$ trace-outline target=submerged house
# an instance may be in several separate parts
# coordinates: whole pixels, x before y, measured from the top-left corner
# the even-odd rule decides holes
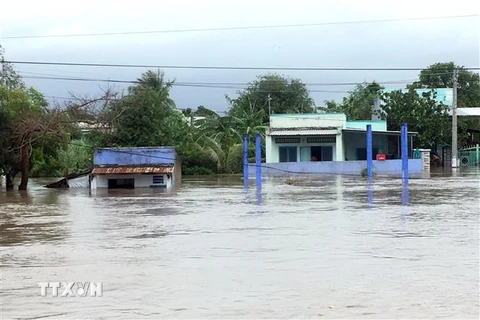
[[[400,159],[400,131],[387,131],[386,120],[369,120],[347,121],[344,113],[318,113],[316,114],[279,114],[270,116],[270,126],[266,133],[266,163],[291,162],[337,161],[366,160],[366,127],[369,123],[372,127],[373,151],[373,160],[379,154],[385,155],[385,159]],[[409,132],[409,153],[411,156],[414,132]]]
[[[90,185],[91,189],[98,189],[102,188],[115,189],[154,188],[171,188],[179,185],[181,180],[181,162],[173,147],[133,147],[131,148],[101,148],[95,149],[93,161],[94,167],[90,175]]]
[[[372,125],[372,157],[375,174],[392,176],[401,175],[402,170],[401,155],[401,131],[389,131],[385,120],[370,120],[348,121],[344,113],[317,113],[313,114],[279,114],[270,116],[270,124],[265,136],[265,160],[266,164],[262,169],[262,176],[283,176],[293,174],[337,174],[360,175],[366,167],[366,125]],[[422,176],[427,170],[429,173],[429,150],[420,150],[421,158],[413,157],[413,139],[417,132],[408,132],[408,151],[409,175],[414,176]],[[249,174],[254,174],[256,169],[255,164],[249,164]]]

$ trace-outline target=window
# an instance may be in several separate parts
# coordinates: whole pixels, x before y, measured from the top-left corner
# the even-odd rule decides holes
[[[111,189],[133,189],[134,187],[134,180],[133,178],[131,179],[108,179],[108,188]]]
[[[312,146],[311,149],[311,161],[333,161],[333,147],[331,146]]]
[[[300,143],[300,138],[275,138],[275,143]]]
[[[164,177],[163,175],[159,175],[157,176],[153,176],[153,184],[164,184]]]
[[[297,147],[293,146],[288,146],[290,147],[279,147],[279,162],[297,162]]]
[[[336,141],[336,136],[332,135],[333,136],[327,135],[326,136],[316,137],[308,137],[307,139],[307,143],[335,143]]]

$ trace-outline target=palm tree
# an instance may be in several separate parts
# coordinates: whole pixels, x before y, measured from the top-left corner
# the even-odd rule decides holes
[[[159,70],[155,71],[149,70],[143,73],[141,77],[137,79],[137,85],[130,88],[133,94],[146,91],[151,91],[154,95],[156,101],[162,101],[162,105],[169,108],[175,108],[175,104],[173,100],[169,97],[169,92],[173,85],[174,81],[165,80],[165,73]]]
[[[208,155],[210,159],[216,163],[218,173],[233,173],[239,170],[238,166],[241,164],[242,146],[242,136],[234,127],[234,118],[227,116],[223,117],[209,118],[203,120],[200,124],[196,141],[197,145]]]

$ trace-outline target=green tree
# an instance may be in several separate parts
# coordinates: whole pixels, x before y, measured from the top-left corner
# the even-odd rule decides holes
[[[138,81],[136,85],[129,87],[128,94],[116,101],[113,101],[108,108],[108,112],[111,123],[115,130],[108,142],[118,146],[156,146],[160,145],[167,146],[172,146],[178,143],[184,136],[183,132],[188,125],[185,118],[181,112],[175,109],[175,105],[169,94],[173,81],[165,81],[163,72],[146,71]]]
[[[389,130],[400,130],[402,123],[408,123],[408,131],[414,131],[419,133],[414,140],[414,145],[418,147],[433,148],[438,144],[442,144],[448,142],[449,136],[449,119],[446,106],[436,102],[432,93],[426,93],[420,97],[412,87],[406,93],[399,90],[384,94],[382,98],[383,102],[382,108],[383,112],[382,116],[386,117]]]
[[[480,81],[479,74],[465,69],[464,67],[455,65],[453,61],[448,63],[436,63],[428,67],[420,72],[418,81],[414,82],[411,86],[413,88],[453,88],[453,77],[454,71],[456,68],[458,73],[457,80],[457,99],[458,97],[457,106],[460,107],[475,107],[480,105]]]
[[[480,81],[479,74],[468,70],[461,66],[455,65],[453,61],[446,63],[436,63],[421,71],[419,75],[419,80],[412,84],[413,88],[453,88],[453,75],[455,68],[457,71],[457,107],[476,107],[480,106]],[[478,141],[472,141],[468,133],[468,129],[480,131],[480,120],[476,119],[465,119],[461,117],[458,120],[458,133],[459,145],[474,143],[478,143]]]
[[[242,135],[234,128],[235,120],[229,116],[224,116],[226,117],[207,118],[203,121],[199,129],[199,134],[196,140],[197,144],[201,147],[212,162],[215,163],[217,173],[237,173],[240,169],[242,150]]]
[[[4,49],[0,44],[0,85],[2,85],[8,89],[20,88],[24,89],[25,85],[18,74],[14,69],[12,65],[6,62],[4,56]]]
[[[19,190],[26,190],[27,188],[31,164],[31,158],[34,148],[38,146],[44,141],[54,137],[61,139],[65,133],[61,130],[62,118],[62,114],[57,110],[48,108],[45,100],[39,92],[32,88],[27,89],[21,88],[9,89],[2,85],[0,88],[0,105],[3,125],[1,131],[2,138],[0,142],[2,155],[0,158],[0,165],[7,178],[7,186],[10,190],[13,186],[13,179],[17,172],[22,172],[21,182],[19,186]]]
[[[374,81],[370,83],[365,82],[356,86],[353,90],[349,92],[348,96],[343,98],[341,103],[337,103],[332,100],[325,101],[326,107],[326,112],[331,113],[345,113],[348,120],[370,120],[372,117],[375,99],[380,98],[380,92],[384,88]]]
[[[201,105],[194,111],[194,115],[196,116],[203,117],[218,117],[218,114],[214,111],[209,109],[202,105]]]
[[[67,175],[72,173],[76,173],[92,167],[93,163],[93,159],[92,148],[89,144],[85,139],[80,139],[78,140],[73,140],[66,144],[65,148],[60,149],[57,156],[57,160],[60,167],[65,171],[61,174]]]
[[[241,117],[244,111],[254,106],[255,110],[264,110],[264,115],[262,121],[264,123],[268,123],[269,107],[272,114],[293,113],[307,113],[314,112],[314,103],[305,84],[298,79],[289,78],[276,74],[270,74],[257,77],[255,81],[251,82],[249,86],[240,92],[238,98],[232,99],[227,96],[227,99],[231,105],[228,115],[232,116]]]

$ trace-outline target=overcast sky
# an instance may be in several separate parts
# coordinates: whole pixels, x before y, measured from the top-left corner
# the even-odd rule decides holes
[[[122,64],[208,66],[287,67],[426,67],[434,63],[454,61],[458,65],[480,67],[479,39],[480,25],[479,17],[352,24],[335,24],[318,26],[217,31],[158,33],[149,34],[21,39],[13,39],[8,37],[21,36],[120,32],[281,25],[448,16],[479,14],[479,1],[389,1],[321,0],[269,1],[263,0],[196,1],[192,0],[158,1],[105,1],[101,0],[63,1],[17,1],[2,1],[0,19],[0,43],[6,51],[6,60]],[[308,84],[371,81],[401,83],[384,85],[388,88],[405,87],[401,82],[417,79],[418,71],[279,71],[279,73],[297,78]],[[60,66],[15,65],[22,76],[64,76],[103,79],[134,80],[146,69],[104,68]],[[270,71],[243,70],[165,69],[166,78],[179,82],[247,83]],[[201,104],[221,112],[229,107],[223,95],[235,96],[236,88],[173,87],[172,94],[178,108],[196,107]],[[68,97],[70,92],[77,94],[95,96],[106,83],[62,81],[47,79],[25,79],[26,83],[35,87],[48,97]],[[309,85],[313,97],[317,105],[322,106],[327,99],[339,100],[353,86]],[[120,90],[127,85],[115,85]]]

